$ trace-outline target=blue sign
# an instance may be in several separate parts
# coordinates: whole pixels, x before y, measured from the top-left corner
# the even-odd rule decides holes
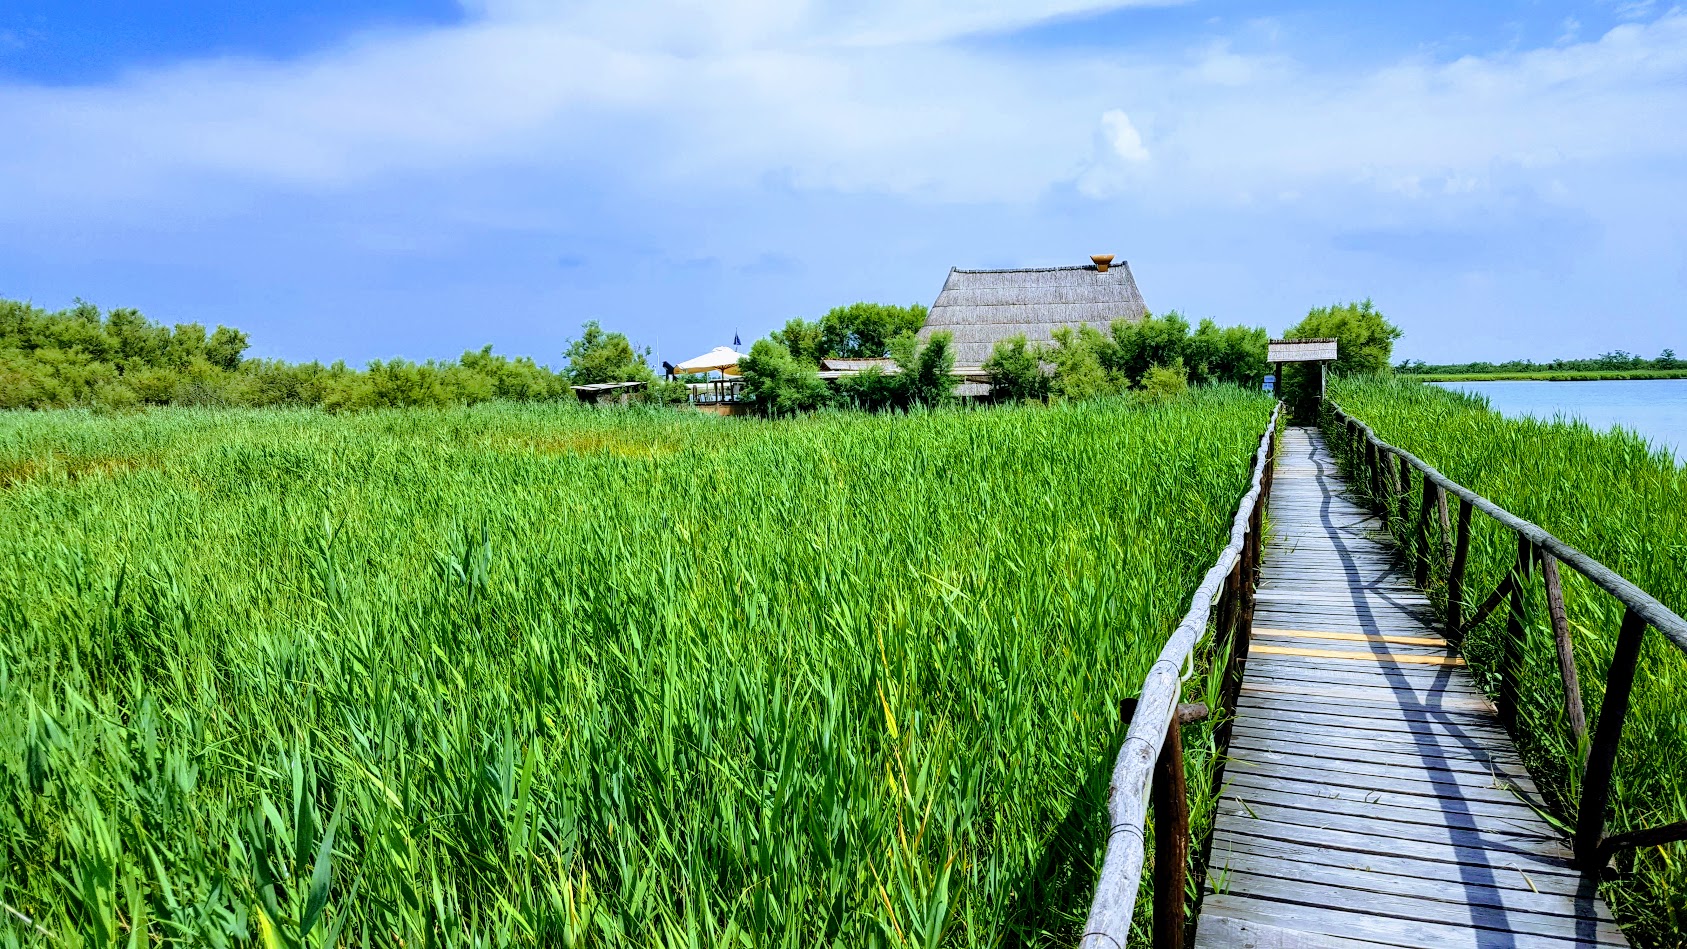
[[[1271,374],[1266,374],[1263,380],[1263,384],[1262,388],[1264,392],[1270,393],[1274,393],[1275,389],[1275,376]]]

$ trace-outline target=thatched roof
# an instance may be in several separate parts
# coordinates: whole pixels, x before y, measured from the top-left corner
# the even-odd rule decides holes
[[[1104,274],[1093,265],[1017,270],[952,270],[918,335],[922,340],[939,331],[953,332],[957,367],[978,367],[988,358],[996,341],[1022,334],[1032,343],[1050,341],[1055,328],[1087,324],[1105,331],[1115,319],[1141,320],[1147,311],[1127,263],[1114,262]]]

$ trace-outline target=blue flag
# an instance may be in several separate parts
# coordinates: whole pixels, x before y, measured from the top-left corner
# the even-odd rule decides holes
[[[741,341],[736,331],[733,342],[734,347],[741,345]]]

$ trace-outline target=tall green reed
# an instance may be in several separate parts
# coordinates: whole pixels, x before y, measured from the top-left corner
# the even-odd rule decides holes
[[[1057,945],[1076,938],[1104,839],[1107,774],[1121,737],[1117,701],[1132,693],[1225,536],[1269,402],[1219,389],[1157,407],[1120,402],[883,417],[829,415],[778,423],[649,412],[506,406],[332,417],[306,411],[163,411],[121,418],[55,413],[0,417],[0,897],[67,944],[680,946]],[[0,937],[47,939],[12,918]]]

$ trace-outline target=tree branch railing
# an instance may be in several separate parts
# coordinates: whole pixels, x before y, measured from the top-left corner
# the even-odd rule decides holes
[[[1079,949],[1124,949],[1127,945],[1146,861],[1146,820],[1151,802],[1156,816],[1153,892],[1153,945],[1158,949],[1183,947],[1186,927],[1185,895],[1190,834],[1181,727],[1208,714],[1204,705],[1180,703],[1186,672],[1211,625],[1224,641],[1221,697],[1227,710],[1234,707],[1246,658],[1262,544],[1263,517],[1273,478],[1277,430],[1282,407],[1280,403],[1274,408],[1251,463],[1252,479],[1231,525],[1230,540],[1193,594],[1191,605],[1145,676],[1138,698],[1126,702],[1120,712],[1130,723],[1111,776],[1108,805],[1111,824],[1105,856]]]
[[[1506,610],[1505,640],[1499,654],[1497,707],[1503,723],[1515,731],[1518,707],[1518,661],[1524,637],[1524,599],[1536,564],[1544,584],[1566,717],[1584,761],[1573,843],[1577,860],[1585,872],[1595,872],[1620,850],[1687,840],[1687,821],[1606,836],[1604,832],[1616,760],[1645,635],[1652,628],[1687,655],[1687,621],[1630,581],[1535,524],[1518,517],[1450,479],[1413,454],[1381,440],[1370,427],[1327,400],[1326,409],[1347,442],[1345,452],[1359,469],[1388,526],[1399,536],[1418,585],[1427,587],[1431,574],[1430,511],[1438,511],[1445,539],[1450,528],[1447,497],[1458,499],[1457,526],[1447,554],[1447,636],[1456,643],[1502,607]],[[1604,699],[1590,735],[1563,596],[1560,565],[1569,567],[1615,599],[1625,610],[1607,675]],[[1463,616],[1473,511],[1479,511],[1517,536],[1517,557],[1498,585],[1467,620]],[[1409,510],[1415,470],[1423,498],[1413,519]]]

